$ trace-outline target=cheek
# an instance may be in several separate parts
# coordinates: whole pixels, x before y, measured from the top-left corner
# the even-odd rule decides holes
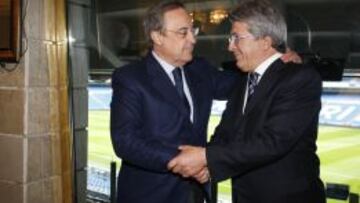
[[[178,44],[174,43],[174,44],[169,46],[169,52],[173,54],[171,55],[174,55],[174,57],[177,56],[175,57],[179,57],[179,55],[181,55],[183,51],[183,47]]]
[[[247,60],[252,60],[255,56],[256,58],[256,52],[257,52],[255,48],[250,46],[243,48],[242,51],[243,57]]]
[[[187,51],[192,50],[193,46],[189,43],[186,43],[182,44],[182,46],[183,50]]]
[[[242,54],[247,55],[249,52],[251,48],[248,46],[239,46],[239,49]]]
[[[249,49],[249,47],[243,44],[239,44],[236,48],[238,49],[236,49],[238,53],[240,53],[241,56],[244,57],[247,55],[248,55]]]
[[[182,45],[182,53],[185,55],[191,55],[193,50],[193,46],[188,45],[184,45],[183,47]]]

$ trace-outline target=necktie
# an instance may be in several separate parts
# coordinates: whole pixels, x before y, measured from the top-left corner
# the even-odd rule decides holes
[[[190,115],[190,106],[186,97],[183,87],[183,82],[181,68],[176,67],[172,72],[172,73],[174,77],[175,83],[175,87],[179,95],[182,100],[186,110],[187,110],[187,114]]]
[[[255,72],[253,72],[249,74],[248,85],[248,95],[247,100],[248,102],[251,98],[254,92],[255,88],[256,87],[258,82],[259,74]]]

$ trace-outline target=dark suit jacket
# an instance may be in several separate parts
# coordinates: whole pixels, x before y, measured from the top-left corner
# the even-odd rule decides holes
[[[192,124],[174,85],[151,53],[144,60],[118,69],[114,72],[112,80],[113,94],[111,105],[111,138],[116,155],[122,159],[122,164],[118,180],[118,202],[125,203],[186,203],[195,181],[188,179],[184,179],[167,171],[167,162],[178,154],[177,146],[185,144],[205,147],[207,135],[207,125],[213,99],[226,99],[230,94],[236,78],[234,74],[217,71],[202,59],[195,59],[184,67],[186,78],[191,94],[194,105],[194,120]]]
[[[212,180],[217,181],[232,178],[233,201],[241,203],[322,203],[324,199],[323,185],[319,178],[319,158],[315,155],[318,124],[318,116],[321,106],[321,80],[317,72],[311,68],[293,64],[286,65],[279,59],[270,66],[264,74],[246,108],[245,113],[242,113],[242,109],[247,80],[247,74],[243,74],[235,91],[229,101],[220,123],[207,149],[207,160]]]

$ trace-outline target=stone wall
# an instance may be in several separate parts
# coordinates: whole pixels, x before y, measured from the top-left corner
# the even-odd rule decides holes
[[[23,54],[19,64],[6,64],[6,68],[15,68],[11,73],[0,69],[0,202],[13,203],[72,203],[72,165],[70,160],[71,156],[71,135],[69,121],[67,58],[67,49],[65,15],[65,0],[23,0],[24,25],[25,31],[22,36]]]

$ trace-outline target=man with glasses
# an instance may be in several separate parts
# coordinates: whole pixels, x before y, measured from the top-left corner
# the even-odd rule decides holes
[[[207,138],[207,127],[213,98],[223,100],[228,98],[238,76],[237,74],[217,70],[204,60],[199,58],[193,58],[192,54],[199,29],[194,28],[190,16],[181,3],[164,1],[149,9],[144,19],[144,27],[146,36],[151,45],[151,49],[145,58],[141,61],[118,69],[114,72],[112,80],[113,94],[111,105],[111,136],[115,153],[122,159],[122,163],[118,179],[118,202],[125,203],[180,203],[195,202],[203,203],[209,193],[208,174],[206,169],[199,171],[196,177],[199,182],[192,178],[182,177],[167,170],[167,163],[179,153],[178,146],[183,145],[205,146]]]
[[[232,26],[228,49],[233,54],[237,61],[236,65],[243,73],[240,77],[238,85],[229,100],[225,111],[212,139],[206,148],[189,146],[180,146],[181,153],[168,164],[169,169],[186,177],[192,176],[197,177],[197,173],[207,167],[212,181],[216,182],[232,178],[232,197],[234,203],[325,203],[324,186],[319,177],[319,160],[316,154],[316,144],[318,124],[318,117],[321,105],[321,79],[318,73],[312,68],[292,63],[286,64],[279,60],[285,48],[287,33],[285,21],[279,12],[267,0],[243,1],[230,15]],[[198,180],[202,182],[207,180]]]
[[[207,126],[213,99],[224,99],[228,98],[238,74],[218,71],[204,60],[199,58],[193,58],[192,54],[199,29],[193,27],[192,20],[182,3],[174,2],[162,2],[149,9],[144,19],[144,27],[146,36],[151,45],[150,51],[142,61],[119,68],[114,72],[112,80],[113,94],[111,105],[111,134],[114,151],[122,159],[122,163],[118,178],[118,203],[203,203],[209,188],[208,184],[203,185],[192,178],[184,178],[173,173],[167,169],[167,163],[179,153],[178,146],[184,144],[198,146],[205,146],[207,138]],[[199,179],[207,179],[207,173],[205,173]]]

